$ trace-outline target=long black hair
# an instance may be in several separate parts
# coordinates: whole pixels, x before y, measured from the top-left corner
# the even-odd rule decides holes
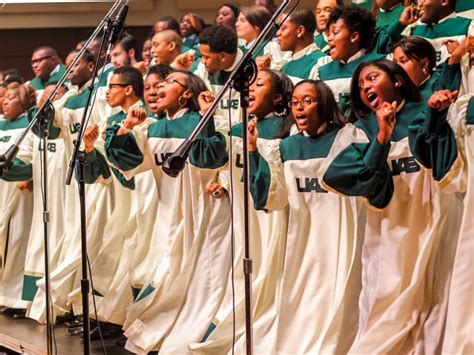
[[[400,85],[398,89],[402,98],[409,102],[418,102],[422,100],[422,97],[419,89],[411,80],[403,68],[395,62],[385,59],[380,59],[378,60],[364,62],[359,65],[354,72],[352,77],[350,94],[351,100],[351,105],[350,122],[354,122],[359,119],[368,117],[372,111],[363,102],[360,95],[359,78],[362,69],[369,66],[374,66],[385,72],[389,77],[393,85],[398,82]]]
[[[304,84],[309,84],[315,87],[316,91],[318,104],[317,108],[318,116],[323,120],[326,125],[327,129],[342,128],[347,122],[340,108],[335,99],[332,91],[327,84],[320,80],[305,79],[299,82],[293,87],[292,95],[296,88]],[[292,119],[285,120],[281,126],[277,134],[277,138],[283,138],[289,135],[291,127],[295,122],[293,117]]]
[[[417,36],[411,36],[403,38],[394,45],[392,49],[392,53],[398,46],[403,51],[408,58],[419,61],[423,59],[428,59],[429,73],[432,74],[436,65],[436,52],[434,48],[431,43],[424,38]]]
[[[192,95],[192,97],[186,101],[185,107],[192,111],[199,112],[200,109],[198,99],[199,94],[204,91],[208,90],[204,82],[201,78],[190,72],[186,70],[174,70],[169,74],[176,73],[182,73],[186,75],[186,80],[185,85],[189,91]]]

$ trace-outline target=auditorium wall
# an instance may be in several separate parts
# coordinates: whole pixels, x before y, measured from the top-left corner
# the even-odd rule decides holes
[[[18,68],[27,80],[33,76],[30,65],[30,61],[32,50],[41,45],[50,45],[57,49],[58,53],[63,59],[76,43],[89,37],[113,3],[113,1],[96,1],[92,0],[80,1],[63,1],[53,0],[46,3],[38,1],[18,2],[0,1],[0,71],[13,67]],[[131,33],[142,43],[149,32],[152,24],[162,16],[170,15],[179,19],[185,12],[195,12],[201,15],[209,23],[213,22],[216,10],[225,0],[130,0],[130,9],[126,21]],[[252,4],[253,0],[238,0],[238,4],[245,5]],[[312,1],[305,0],[301,3],[309,8],[313,7]]]

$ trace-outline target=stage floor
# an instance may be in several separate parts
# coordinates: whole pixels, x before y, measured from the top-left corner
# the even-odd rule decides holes
[[[18,353],[35,354],[46,354],[47,349],[46,334],[46,327],[30,319],[13,319],[7,316],[0,314],[0,347],[6,348]],[[83,344],[81,336],[72,336],[67,333],[67,328],[64,324],[55,325],[55,335],[57,347],[57,354],[78,355],[83,354]],[[119,355],[131,354],[130,352],[116,345],[112,339],[103,340],[108,354]],[[91,354],[103,354],[102,346],[100,341],[93,341],[91,344]]]

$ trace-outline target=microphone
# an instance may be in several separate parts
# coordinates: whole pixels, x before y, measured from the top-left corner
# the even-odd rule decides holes
[[[125,19],[127,15],[128,11],[128,5],[124,5],[120,10],[112,24],[108,41],[109,43],[109,48],[108,53],[112,45],[116,44],[122,33],[124,28]]]

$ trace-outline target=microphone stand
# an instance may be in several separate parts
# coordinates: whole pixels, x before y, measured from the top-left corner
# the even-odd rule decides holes
[[[0,155],[0,176],[2,176],[12,165],[15,158],[19,151],[19,147],[28,134],[37,123],[40,124],[43,150],[42,160],[43,182],[43,187],[44,191],[43,198],[44,249],[45,283],[46,310],[47,342],[47,355],[53,355],[53,311],[51,303],[51,291],[49,267],[49,246],[48,229],[49,215],[47,201],[47,183],[48,179],[47,172],[47,154],[49,122],[54,115],[54,108],[52,104],[52,99],[58,90],[64,83],[69,73],[76,63],[81,57],[92,40],[94,40],[103,29],[110,28],[111,16],[115,12],[122,2],[122,0],[116,0],[114,4],[90,37],[76,55],[71,64],[67,69],[54,88],[40,107],[28,125],[21,134],[15,143],[2,155]],[[90,340],[86,342],[86,336],[84,339],[84,354],[90,354]]]
[[[83,342],[84,354],[89,355],[91,346],[90,333],[90,314],[89,307],[90,281],[88,277],[87,242],[86,197],[85,175],[86,157],[86,153],[80,149],[81,144],[86,127],[95,99],[95,94],[91,106],[91,101],[94,90],[95,79],[97,76],[99,66],[100,56],[104,48],[104,45],[108,37],[109,47],[103,65],[99,80],[103,75],[113,41],[117,40],[124,28],[114,23],[112,26],[109,19],[107,26],[102,35],[100,47],[88,89],[88,93],[84,110],[82,116],[78,134],[74,142],[74,148],[70,160],[66,180],[66,185],[70,185],[75,166],[76,168],[80,208],[81,242],[81,272],[82,276],[81,281],[82,310],[83,324]],[[128,0],[127,0],[118,13],[123,15],[122,22],[128,10]]]
[[[244,233],[245,253],[243,262],[243,266],[245,279],[245,302],[246,324],[246,354],[251,355],[253,351],[252,306],[252,260],[250,254],[249,213],[249,158],[248,153],[247,130],[248,119],[247,114],[249,87],[251,83],[255,78],[257,71],[256,65],[252,58],[257,48],[270,33],[273,27],[279,28],[278,17],[285,11],[291,0],[283,0],[282,4],[278,7],[271,18],[252,45],[237,65],[235,70],[231,74],[223,87],[216,96],[209,108],[189,137],[178,147],[174,153],[163,162],[162,168],[165,173],[172,177],[177,177],[184,167],[190,151],[199,134],[203,129],[211,117],[217,106],[229,88],[232,87],[241,93],[240,100],[242,111],[243,133],[243,174],[244,196],[244,222],[245,228]],[[298,0],[290,11],[290,14],[298,4]]]

